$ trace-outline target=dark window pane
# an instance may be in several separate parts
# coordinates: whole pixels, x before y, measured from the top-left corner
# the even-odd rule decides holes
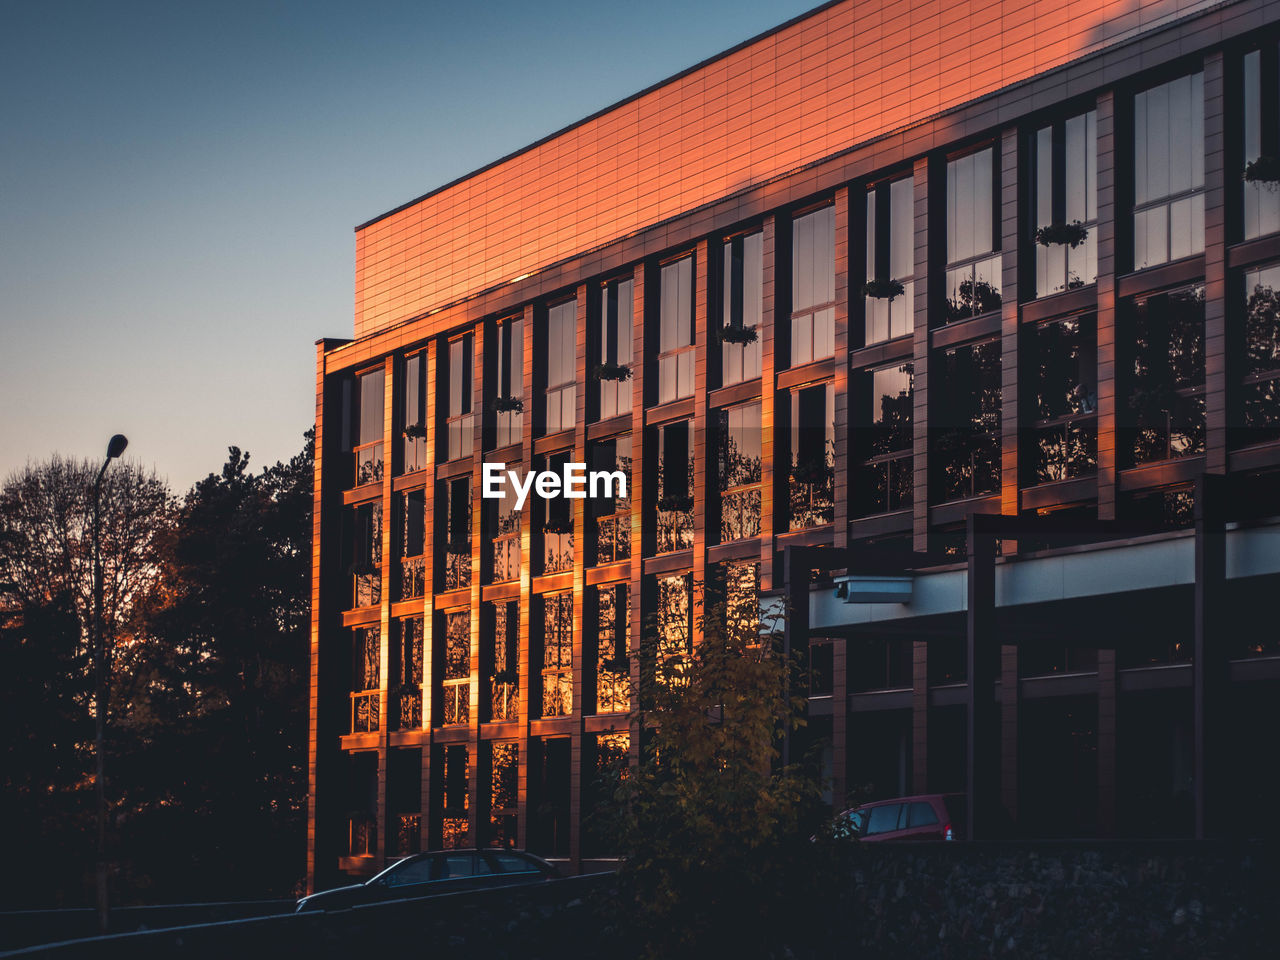
[[[999,343],[989,342],[948,350],[938,355],[939,383],[931,411],[934,421],[930,434],[931,458],[937,494],[941,502],[997,492],[1000,480],[1001,369]]]
[[[1204,251],[1204,115],[1203,74],[1195,73],[1138,93],[1134,100],[1135,209],[1134,214],[1134,269],[1141,269]]]
[[[1129,348],[1132,359],[1126,416],[1131,440],[1132,462],[1142,463],[1204,452],[1205,436],[1204,387],[1204,286],[1196,285],[1162,293],[1132,302]]]

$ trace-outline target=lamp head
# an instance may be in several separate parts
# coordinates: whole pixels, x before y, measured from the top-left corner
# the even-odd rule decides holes
[[[110,439],[107,450],[107,460],[119,458],[126,448],[128,443],[127,439],[124,435],[116,434]]]

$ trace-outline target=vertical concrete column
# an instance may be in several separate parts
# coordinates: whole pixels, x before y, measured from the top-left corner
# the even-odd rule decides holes
[[[849,480],[849,381],[850,305],[850,190],[846,187],[836,191],[834,205],[835,244],[834,249],[835,307],[834,334],[834,369],[833,382],[835,427],[833,545],[838,548],[846,547],[848,539],[849,502],[851,491]]]
[[[519,611],[519,700],[517,714],[519,727],[518,786],[517,846],[527,847],[529,843],[528,822],[530,763],[529,754],[534,745],[530,737],[530,699],[531,681],[537,668],[531,661],[531,553],[530,508],[527,502],[522,518],[520,539],[521,561]],[[522,415],[521,464],[526,471],[532,469],[534,408],[539,400],[534,391],[534,329],[535,311],[531,304],[524,308],[522,324],[523,392],[525,403]]]
[[[1224,476],[1204,474],[1198,479],[1195,494],[1195,552],[1194,627],[1192,675],[1193,708],[1195,835],[1198,840],[1222,833],[1230,811],[1227,788],[1224,783],[1230,765],[1223,760],[1228,743],[1226,725],[1230,699],[1229,669],[1226,621],[1228,612],[1225,594],[1225,511],[1226,480]]]
[[[1018,649],[1016,645],[1003,645],[1000,649],[1000,683],[1001,687],[1000,710],[1000,760],[1001,766],[1000,795],[1001,803],[1011,819],[1016,822],[1018,817],[1018,712],[1019,706]]]
[[[390,660],[390,607],[397,565],[394,530],[396,511],[392,488],[395,461],[396,365],[395,356],[387,356],[383,362],[384,372],[383,474],[381,483],[382,521],[381,537],[382,547],[381,596],[379,619],[379,695],[380,707],[378,727],[376,825],[377,844],[374,856],[385,864],[391,826],[388,814],[388,749],[390,722],[389,672]]]
[[[994,575],[995,537],[981,530],[975,517],[970,515],[967,526],[968,570],[966,621],[967,633],[966,660],[967,671],[966,752],[966,777],[968,800],[968,839],[986,839],[992,835],[1000,796],[1000,761],[999,712],[994,695],[994,683],[999,673],[999,646],[995,629],[995,579]]]
[[[571,506],[574,535],[573,596],[573,727],[570,746],[570,785],[569,790],[570,856],[572,873],[581,871],[581,825],[583,770],[583,716],[592,711],[584,701],[585,694],[591,687],[583,680],[594,667],[594,663],[588,663],[588,654],[595,655],[586,642],[586,600],[584,583],[586,524],[586,500],[574,500]],[[591,365],[588,361],[588,326],[593,313],[590,300],[593,290],[588,284],[580,284],[576,292],[577,312],[575,326],[575,379],[577,383],[574,443],[572,462],[586,462],[586,427],[589,391],[598,389],[589,372]]]
[[[926,158],[917,159],[913,168],[914,200],[914,276],[921,280],[914,284],[913,327],[913,458],[914,480],[913,507],[913,542],[915,551],[924,552],[928,550],[929,533],[928,512],[929,490],[928,457],[928,380],[930,300],[944,286],[930,267],[930,215],[931,205],[930,188],[930,171],[939,165]],[[939,179],[939,191],[946,179]]]
[[[1116,652],[1113,648],[1098,650],[1097,680],[1098,684],[1097,705],[1098,715],[1097,738],[1098,832],[1101,837],[1113,837],[1116,831],[1117,729],[1117,685]]]
[[[425,352],[426,372],[426,441],[429,463],[426,490],[424,549],[427,567],[424,574],[427,586],[423,602],[422,766],[420,835],[420,849],[429,849],[435,811],[431,801],[433,791],[432,765],[434,729],[432,722],[434,703],[433,665],[434,661],[434,596],[436,583],[434,569],[437,552],[434,499],[436,490],[435,464],[438,460],[439,431],[437,427],[438,405],[438,367],[440,354],[437,340],[431,339]]]
[[[1120,211],[1117,195],[1118,163],[1115,123],[1116,99],[1114,93],[1108,91],[1100,95],[1097,102],[1097,180],[1098,242],[1097,309],[1098,457],[1097,480],[1098,517],[1102,519],[1116,519],[1118,470],[1117,351],[1116,327],[1117,323],[1116,277],[1120,271],[1117,221]]]
[[[651,282],[650,270],[644,262],[636,266],[633,277],[632,428],[632,468],[630,496],[631,512],[631,547],[629,600],[631,629],[629,641],[632,717],[637,706],[642,679],[642,666],[639,655],[640,639],[644,618],[649,612],[643,600],[643,558],[645,533],[644,508],[646,492],[646,436],[644,426],[644,413],[647,370],[645,344],[647,290]],[[634,770],[640,760],[640,727],[633,719],[629,725],[629,763]]]
[[[777,217],[769,216],[764,219],[762,238],[762,314],[759,340],[761,347],[761,493],[762,501],[760,539],[760,584],[762,592],[774,589],[774,524],[777,491],[776,474],[776,354],[775,350],[777,254]]]
[[[692,422],[694,478],[694,537],[692,555],[692,576],[695,592],[707,583],[706,548],[708,501],[714,487],[708,483],[708,473],[715,468],[715,448],[711,442],[707,400],[709,337],[709,292],[708,288],[709,256],[708,242],[704,238],[696,246],[694,261],[694,322],[695,326],[693,418]],[[695,648],[701,643],[703,634],[701,619],[695,612],[691,640]]]
[[[1224,56],[1220,51],[1207,56],[1204,63],[1205,213],[1205,326],[1206,470],[1211,473],[1225,473],[1227,466],[1227,335],[1226,331],[1227,275],[1226,263],[1227,221],[1225,98]]]
[[[481,802],[480,686],[481,604],[481,561],[483,550],[483,514],[480,497],[484,441],[484,424],[486,417],[484,370],[486,326],[483,322],[474,325],[472,386],[473,438],[472,474],[469,487],[472,499],[471,524],[471,569],[469,605],[470,643],[468,734],[468,789],[470,800],[468,811],[468,844],[475,846],[480,844],[480,816],[484,806]]]
[[[1019,511],[1019,334],[1019,258],[1020,222],[1018,206],[1019,189],[1019,131],[1015,128],[1003,131],[1000,143],[1000,182],[1001,188],[999,226],[1001,233],[1002,264],[1001,353],[1001,514],[1016,515]],[[1016,550],[1016,545],[1011,541],[1005,541],[1005,552]]]
[[[308,893],[315,892],[318,874],[322,877],[332,870],[331,851],[320,837],[334,832],[323,830],[317,798],[321,795],[318,789],[330,764],[336,762],[336,751],[328,744],[336,739],[336,733],[329,728],[321,681],[322,593],[322,575],[328,573],[322,562],[325,552],[321,536],[326,504],[326,493],[340,485],[335,480],[328,480],[324,468],[326,463],[340,465],[340,458],[327,456],[325,421],[326,380],[325,375],[325,340],[316,342],[314,477],[311,546],[310,667],[309,698],[307,851],[306,872]]]

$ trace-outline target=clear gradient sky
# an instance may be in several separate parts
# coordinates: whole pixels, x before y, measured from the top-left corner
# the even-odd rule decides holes
[[[53,453],[100,458],[112,432],[128,434],[130,459],[155,467],[179,493],[224,462],[229,444],[249,450],[256,468],[296,453],[314,412],[314,340],[352,334],[355,226],[815,6],[818,0],[748,0],[446,3],[399,0],[225,0],[221,2],[0,0],[0,476]]]

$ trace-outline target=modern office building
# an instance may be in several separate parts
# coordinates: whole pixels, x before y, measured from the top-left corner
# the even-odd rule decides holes
[[[357,228],[355,338],[317,343],[309,864],[313,884],[370,872],[402,852],[443,845],[511,842],[578,867],[602,853],[586,821],[598,764],[631,748],[627,714],[642,671],[634,653],[646,623],[675,643],[696,643],[693,586],[724,569],[738,594],[790,598],[789,642],[811,658],[810,744],[824,745],[833,797],[967,790],[977,835],[1012,827],[1040,835],[1202,835],[1270,827],[1280,703],[1280,524],[1280,351],[1280,1],[832,2]],[[515,501],[480,498],[483,462],[525,473],[579,463],[629,474],[628,497]]]

